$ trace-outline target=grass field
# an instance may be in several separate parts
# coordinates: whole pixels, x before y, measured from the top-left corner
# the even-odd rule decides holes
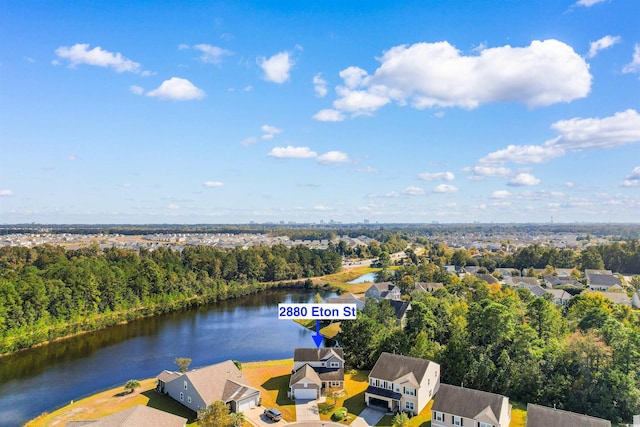
[[[288,398],[287,394],[289,383],[290,374],[293,367],[293,359],[287,359],[265,362],[242,363],[242,372],[249,382],[261,391],[262,407],[276,407],[282,412],[283,418],[287,421],[292,421],[296,420],[295,402]]]

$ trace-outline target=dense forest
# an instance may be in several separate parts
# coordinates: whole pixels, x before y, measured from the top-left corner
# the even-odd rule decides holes
[[[62,336],[105,326],[144,315],[172,310],[189,305],[206,303],[256,292],[267,287],[264,283],[301,279],[333,273],[341,268],[341,257],[334,251],[316,250],[301,246],[290,248],[280,245],[243,249],[223,250],[202,246],[186,248],[181,252],[163,248],[152,251],[145,250],[135,251],[116,248],[101,249],[96,246],[69,251],[59,246],[43,245],[32,248],[18,247],[0,247],[0,354],[14,351]]]
[[[370,369],[383,351],[430,359],[441,364],[443,382],[503,394],[515,401],[537,403],[612,420],[630,422],[632,414],[640,413],[640,313],[625,306],[615,305],[598,294],[583,294],[572,299],[568,307],[559,309],[543,298],[535,297],[526,289],[516,290],[498,285],[488,285],[472,276],[467,276],[462,280],[449,280],[450,284],[432,294],[421,292],[413,295],[404,330],[396,326],[394,312],[387,300],[378,304],[370,298],[356,320],[342,323],[337,339],[344,349],[348,364],[353,367]]]

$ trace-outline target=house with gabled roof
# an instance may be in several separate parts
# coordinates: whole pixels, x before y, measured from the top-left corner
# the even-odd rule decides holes
[[[444,284],[440,282],[416,282],[414,286],[414,288],[413,292],[425,292],[432,293],[436,290],[439,289],[444,288]]]
[[[78,427],[82,426],[99,427],[184,427],[188,420],[185,418],[143,405],[136,405],[136,406],[120,411],[96,420],[68,421],[65,427]]]
[[[529,403],[527,406],[527,414],[526,427],[611,427],[611,422],[603,419],[552,408]]]
[[[232,412],[240,412],[259,405],[260,399],[260,391],[252,386],[231,359],[223,362],[209,366],[192,370],[184,373],[165,371],[158,375],[158,383],[157,390],[166,394],[190,409],[197,412],[217,401],[222,401],[229,406]]]
[[[359,298],[352,293],[349,293],[338,296],[340,297],[331,297],[326,299],[326,303],[335,304],[356,304],[356,309],[361,310],[364,308],[365,302],[363,298]]]
[[[401,300],[401,293],[399,287],[395,286],[392,282],[381,282],[372,284],[370,288],[365,292],[365,298],[373,298],[379,301],[384,299],[395,300]]]
[[[626,293],[622,292],[613,292],[593,291],[588,289],[583,292],[588,293],[596,293],[600,294],[614,303],[620,305],[632,306],[632,301]]]
[[[344,357],[343,348],[296,348],[294,351],[294,366],[290,380],[289,387],[290,389],[289,394],[292,399],[315,399],[319,397],[323,391],[330,388],[339,389],[344,389]]]
[[[622,291],[623,289],[621,280],[617,277],[612,275],[606,274],[589,274],[587,281],[587,285],[589,289],[596,291]]]
[[[490,285],[493,284],[499,284],[499,281],[495,277],[490,274],[484,273],[476,273],[473,275],[477,278],[486,282]]]
[[[408,311],[411,310],[411,305],[409,301],[404,301],[390,300],[389,302],[394,311],[396,320],[396,326],[403,327],[406,323],[406,316]]]
[[[508,427],[511,419],[511,407],[508,397],[493,393],[445,384],[441,384],[432,406],[432,427]]]
[[[537,278],[531,277],[512,276],[512,277],[506,279],[505,281],[507,285],[509,285],[520,288],[530,288],[534,286],[538,286],[541,284]]]
[[[546,292],[552,296],[552,302],[556,305],[563,306],[567,306],[569,300],[574,296],[562,289],[547,289]]]
[[[367,406],[381,406],[390,411],[403,411],[418,414],[438,391],[440,384],[440,365],[428,360],[383,352],[379,357],[369,375],[369,385],[365,392],[365,402]]]

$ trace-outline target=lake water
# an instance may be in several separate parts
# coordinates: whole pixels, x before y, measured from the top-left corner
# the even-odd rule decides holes
[[[367,273],[363,275],[347,283],[351,284],[354,284],[366,282],[374,282],[375,280],[376,273]]]
[[[192,357],[192,368],[208,365],[229,359],[245,362],[263,360],[292,358],[295,347],[314,347],[312,332],[294,322],[277,318],[277,304],[282,302],[297,303],[313,302],[315,291],[267,291],[266,292],[195,309],[142,319],[30,350],[8,357],[0,358],[0,426],[19,426],[43,412],[50,412],[70,402],[99,391],[122,385],[129,379],[142,379],[157,376],[163,369],[178,370],[173,362],[176,357]],[[324,293],[325,298],[335,295]]]

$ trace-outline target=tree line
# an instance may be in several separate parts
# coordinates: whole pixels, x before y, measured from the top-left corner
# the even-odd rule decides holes
[[[19,247],[0,247],[0,354],[14,351],[62,336],[98,328],[144,315],[170,311],[190,305],[212,302],[260,291],[267,287],[266,282],[292,281],[333,273],[341,268],[341,258],[336,252],[311,249],[304,246],[289,248],[283,245],[253,247],[245,250],[239,248],[224,250],[204,246],[188,247],[181,252],[163,248],[152,251],[144,249],[138,251],[115,248],[100,249],[97,245],[70,251],[60,246],[42,245],[31,248]],[[300,285],[310,287],[312,282],[301,280]]]
[[[582,294],[572,299],[568,307],[558,308],[544,298],[535,297],[526,289],[515,290],[507,286],[491,285],[472,276],[463,279],[445,281],[445,287],[432,293],[418,292],[413,294],[404,329],[396,326],[394,312],[387,301],[368,300],[356,320],[341,323],[341,331],[336,338],[345,351],[346,362],[352,367],[370,369],[383,351],[428,359],[441,363],[442,382],[503,394],[518,402],[530,402],[604,418],[617,422],[630,422],[632,415],[640,412],[640,313],[626,306],[616,305],[599,294]]]

